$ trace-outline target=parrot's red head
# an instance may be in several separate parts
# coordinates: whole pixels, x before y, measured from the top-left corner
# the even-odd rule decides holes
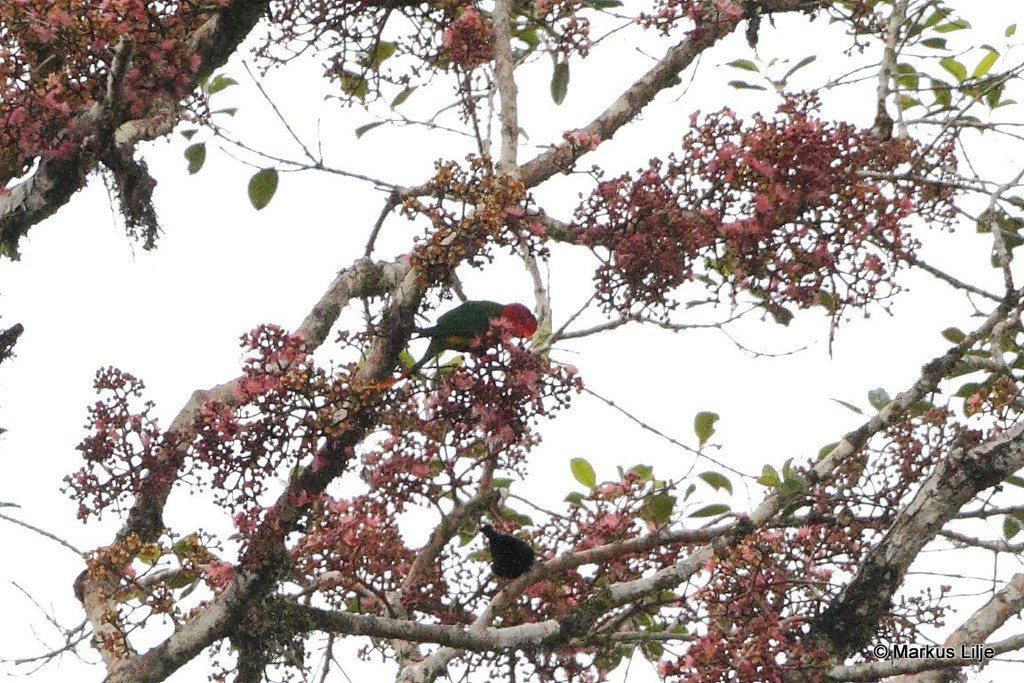
[[[531,338],[538,328],[538,323],[535,317],[527,307],[519,303],[507,304],[502,308],[501,317],[505,321],[510,325],[512,332],[515,336],[523,338]]]

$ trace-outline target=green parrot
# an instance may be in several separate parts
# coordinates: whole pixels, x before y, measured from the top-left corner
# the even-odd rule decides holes
[[[487,334],[492,321],[504,320],[510,327],[515,336],[525,338],[531,337],[536,331],[538,324],[536,319],[527,307],[518,303],[504,305],[490,301],[467,301],[440,316],[435,325],[418,331],[418,336],[429,337],[430,341],[425,355],[408,371],[409,375],[415,374],[428,362],[446,350],[469,351],[475,350],[474,340]]]

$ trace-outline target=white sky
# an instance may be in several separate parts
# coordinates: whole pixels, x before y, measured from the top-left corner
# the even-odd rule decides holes
[[[189,178],[181,153],[187,143],[179,136],[143,148],[158,185],[156,201],[165,233],[152,254],[128,243],[97,177],[53,218],[32,229],[20,262],[0,264],[0,323],[25,325],[16,360],[0,368],[0,424],[11,431],[0,437],[4,476],[0,481],[0,500],[21,506],[0,511],[44,528],[84,550],[109,542],[120,521],[110,516],[84,526],[74,520],[75,505],[59,492],[63,477],[81,466],[77,451],[96,369],[113,364],[142,378],[165,426],[195,389],[207,388],[239,374],[239,336],[262,322],[294,329],[339,270],[358,258],[385,196],[363,183],[311,172],[283,174],[277,196],[264,212],[251,210],[244,190],[251,170],[212,148],[202,172]],[[876,308],[869,319],[854,318],[840,330],[830,358],[827,345],[828,322],[818,311],[801,312],[787,329],[752,319],[730,329],[744,345],[767,352],[807,349],[784,357],[751,359],[716,331],[677,334],[637,326],[558,345],[555,358],[577,365],[586,385],[676,439],[695,446],[691,419],[701,409],[721,414],[712,455],[731,467],[756,475],[763,465],[808,458],[863,420],[829,399],[840,398],[869,410],[865,392],[880,385],[894,395],[917,377],[922,364],[947,348],[941,329],[972,324],[968,302],[915,273],[905,273],[900,280],[911,289],[894,301],[892,318]],[[438,157],[461,159],[470,150],[465,141],[419,128],[377,128],[358,141],[351,131],[373,118],[324,100],[318,71],[289,69],[270,73],[265,84],[289,120],[313,143],[318,120],[331,165],[405,184],[422,183]],[[573,456],[591,459],[600,480],[615,478],[615,465],[651,464],[661,476],[679,475],[693,464],[692,456],[636,427],[618,413],[585,395],[541,430],[545,441],[532,457],[529,480],[513,491],[552,508],[576,485],[567,466]],[[79,623],[81,612],[70,585],[83,566],[66,548],[0,520],[0,601],[9,615],[0,621],[0,658],[24,658],[58,642],[40,610],[13,586],[14,581],[66,626]],[[609,175],[634,169],[654,155],[676,150],[693,109],[774,110],[773,97],[723,87],[729,79],[755,77],[720,65],[752,55],[740,36],[705,54],[687,91],[664,96],[581,168],[607,163]],[[521,161],[588,120],[651,62],[630,48],[574,63],[568,99],[556,108],[547,94],[550,63],[543,59],[519,76],[521,123],[529,136]],[[763,24],[761,54],[767,58],[792,48],[792,62],[816,52],[820,59],[792,82],[796,90],[848,71],[851,61],[839,53],[836,40],[812,44],[805,19],[780,18],[778,32]],[[990,244],[966,225],[955,234],[925,231],[923,257],[980,286],[999,287],[995,273],[987,267]],[[218,95],[216,105],[242,107],[231,128],[250,144],[296,155],[235,60],[225,71],[243,84]],[[556,327],[587,298],[593,259],[556,244],[550,266]],[[525,272],[508,262],[500,273],[465,273],[466,291],[474,298],[530,301],[531,285]],[[588,180],[558,178],[536,192],[539,203],[566,220]],[[407,251],[422,228],[395,217],[388,220],[376,256],[385,260]],[[187,516],[212,509],[179,494],[170,516],[179,531],[226,528],[224,519]],[[838,101],[826,94],[826,116],[845,116],[867,126],[873,115],[872,96],[850,91]],[[99,679],[103,668],[87,668],[66,656],[59,670],[45,666],[32,680]],[[745,512],[761,499],[759,487],[744,488],[734,475],[734,509]],[[192,665],[173,677],[174,681],[206,680],[200,668]],[[628,680],[649,680],[647,664],[637,661]],[[998,168],[1014,154],[998,148],[987,159]],[[407,103],[412,111],[430,97],[417,92]],[[699,505],[722,499],[703,487]],[[986,576],[992,568],[980,565],[964,572]],[[649,54],[663,54],[659,42],[650,37]],[[347,663],[348,674],[358,681],[359,664]],[[717,468],[704,460],[694,472]]]

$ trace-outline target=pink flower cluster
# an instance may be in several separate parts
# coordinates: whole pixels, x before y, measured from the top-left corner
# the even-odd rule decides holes
[[[492,30],[475,8],[467,8],[443,33],[443,45],[444,53],[453,64],[465,69],[471,69],[491,61],[494,55],[493,47],[494,41]]]
[[[189,35],[227,0],[184,0],[174,3],[152,3],[141,0],[108,0],[84,3],[77,0],[13,0],[0,3],[0,22],[9,38],[0,49],[0,82],[9,84],[0,101],[0,159],[8,159],[5,150],[29,160],[35,156],[62,157],[77,147],[83,134],[76,118],[106,97],[107,79],[119,44],[131,51],[131,63],[125,75],[120,104],[127,117],[142,116],[158,98],[180,99],[191,89],[199,62],[188,43]],[[0,172],[17,173],[20,168],[0,168]]]
[[[696,278],[713,290],[747,290],[769,307],[822,305],[836,320],[843,309],[883,300],[896,289],[894,273],[916,248],[908,220],[916,212],[939,224],[950,221],[949,192],[938,192],[928,178],[956,160],[943,148],[918,149],[908,140],[881,141],[869,132],[815,119],[815,98],[788,99],[774,119],[757,118],[748,126],[727,110],[693,121],[694,129],[684,138],[682,156],[652,161],[647,169],[601,182],[576,212],[576,226],[603,263],[596,273],[598,296],[606,308],[628,313],[640,311],[664,315],[675,306],[674,289]],[[912,167],[914,174],[897,172]]]

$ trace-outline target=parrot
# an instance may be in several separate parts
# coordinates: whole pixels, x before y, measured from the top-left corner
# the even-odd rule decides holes
[[[526,306],[516,303],[505,305],[490,301],[467,301],[440,316],[435,325],[418,331],[419,336],[429,337],[430,341],[424,356],[410,368],[407,375],[413,375],[428,362],[446,350],[469,351],[474,350],[474,340],[487,334],[492,321],[503,320],[509,324],[513,335],[524,338],[530,337],[536,332],[538,324],[536,319]]]
[[[483,524],[480,531],[487,537],[492,558],[491,568],[495,575],[502,578],[514,579],[528,572],[534,564],[534,551],[526,542],[512,536],[496,532],[490,524]]]

